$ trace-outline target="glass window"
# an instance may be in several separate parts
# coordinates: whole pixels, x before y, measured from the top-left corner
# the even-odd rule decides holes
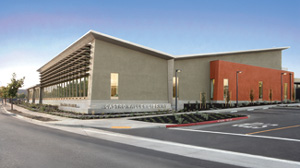
[[[176,80],[175,77],[173,77],[173,98],[175,98],[176,96],[176,85],[175,87],[176,83],[175,84]],[[180,97],[179,96],[179,77],[177,77],[177,97]]]
[[[69,93],[70,93],[69,97],[73,97],[73,81],[69,81]]]
[[[67,82],[64,82],[64,97],[67,97],[68,93],[67,95]]]
[[[80,92],[80,79],[81,78],[77,79],[77,83],[78,87],[77,85],[78,91],[77,89],[78,94],[77,92],[78,97],[81,97]]]
[[[88,95],[88,77],[85,77],[85,95],[83,96],[87,97]]]
[[[223,82],[223,87],[224,95],[223,93],[224,101],[226,99],[228,91],[229,86],[229,82],[228,79],[224,79]]]
[[[49,86],[43,88],[43,90],[36,89],[35,93],[33,93],[31,94],[37,98],[39,98],[40,94],[38,93],[42,91],[44,99],[45,98],[55,98],[62,97],[60,98],[71,97],[87,97],[88,93],[88,76],[87,76],[85,77],[84,77],[67,81],[57,84]],[[116,92],[117,94],[118,83],[115,82],[114,85],[116,88]]]
[[[64,95],[64,83],[59,84],[61,85],[61,96],[63,99]]]
[[[79,97],[82,97],[83,96],[82,91],[83,88],[82,83],[82,78],[80,78],[79,81]]]
[[[84,97],[84,78],[81,78],[80,87],[80,96],[83,97]]]
[[[75,97],[78,97],[78,79],[75,79]]]
[[[286,100],[287,99],[288,89],[288,84],[286,83],[284,83],[284,99]]]
[[[210,97],[212,101],[214,97],[214,89],[215,79],[211,79],[211,96]]]
[[[259,81],[259,99],[262,99],[263,97],[263,82],[261,81]]]
[[[65,97],[70,97],[70,82],[69,81],[65,82],[68,84],[66,84],[67,88],[67,96]]]
[[[111,73],[111,98],[114,99],[118,99],[118,73]]]

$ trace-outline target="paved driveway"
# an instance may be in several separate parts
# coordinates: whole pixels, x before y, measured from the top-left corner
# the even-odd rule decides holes
[[[287,138],[296,139],[300,140],[300,108],[292,108],[294,107],[286,108],[281,107],[279,108],[275,108],[264,110],[259,110],[243,112],[239,112],[238,114],[243,114],[250,115],[250,118],[246,120],[241,120],[234,122],[206,125],[202,126],[186,127],[184,129],[202,130],[216,132],[230,133],[252,135],[267,136]]]
[[[275,108],[273,109],[259,110],[240,112],[236,114],[245,114],[250,115],[249,119],[230,122],[198,126],[175,128],[168,129],[164,128],[131,129],[123,130],[109,130],[117,132],[144,137],[152,138],[162,140],[181,143],[198,146],[224,150],[250,154],[288,160],[300,161],[300,115],[300,108]]]

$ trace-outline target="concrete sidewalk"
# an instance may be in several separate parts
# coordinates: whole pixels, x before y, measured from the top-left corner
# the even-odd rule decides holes
[[[72,119],[64,117],[56,116],[57,115],[52,115],[44,113],[31,111],[24,108],[16,105],[14,103],[13,108],[13,109],[23,113],[35,116],[43,117],[48,118],[55,120],[62,121],[68,120],[72,120]],[[10,103],[6,103],[6,106],[5,104],[1,105],[8,111],[9,110],[11,110],[11,105]]]
[[[169,124],[151,123],[132,120],[129,119],[134,118],[139,118],[137,117],[116,118],[112,119],[99,119],[85,120],[75,119],[57,116],[44,113],[36,112],[31,111],[23,108],[16,105],[14,105],[14,109],[15,109],[23,113],[24,113],[37,116],[49,118],[53,119],[58,121],[54,121],[42,122],[49,125],[57,126],[76,127],[98,128],[119,129],[144,128],[156,128],[160,127],[162,128],[166,128],[166,125],[171,125]],[[266,109],[279,106],[293,106],[300,107],[300,103],[296,103],[298,104],[287,104],[273,105],[255,106],[235,108],[200,111],[200,113],[226,113],[230,112],[232,113],[240,111],[252,111],[258,109]],[[8,102],[7,105],[2,105],[4,106],[6,110],[10,110],[10,105]],[[196,112],[185,112],[184,114],[194,113]],[[176,113],[178,114],[182,114],[184,113]],[[146,117],[146,116],[140,116],[142,117]],[[154,115],[157,116],[161,116],[159,115]],[[148,116],[147,117],[151,117],[152,116]]]

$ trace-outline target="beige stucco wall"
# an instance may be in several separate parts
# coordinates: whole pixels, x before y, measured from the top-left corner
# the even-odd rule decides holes
[[[265,51],[261,52],[257,52],[236,54],[219,56],[213,56],[203,57],[184,59],[175,59],[175,69],[180,69],[183,71],[179,75],[179,100],[185,101],[186,100],[193,100],[191,101],[198,100],[199,102],[200,96],[200,92],[206,92],[207,96],[207,100],[209,100],[210,88],[210,61],[218,60],[222,60],[226,61],[263,67],[275,69],[281,69],[281,51]]]
[[[168,64],[167,60],[143,53],[110,43],[99,40],[95,40],[95,48],[93,60],[92,90],[91,96],[91,100],[110,100],[110,73],[119,73],[119,100],[159,100],[168,101]]]

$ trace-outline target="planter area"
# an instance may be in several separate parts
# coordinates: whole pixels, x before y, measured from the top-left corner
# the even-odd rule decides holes
[[[17,105],[24,108],[34,112],[44,113],[64,117],[79,119],[83,120],[96,119],[104,119],[113,118],[132,117],[141,116],[154,115],[158,115],[169,114],[172,112],[168,111],[164,111],[148,112],[133,112],[113,113],[89,114],[83,114],[79,113],[71,112],[60,110],[59,111],[58,106],[48,105],[43,105],[26,103],[22,103],[20,104],[15,104]]]
[[[180,110],[180,112],[200,111],[203,110],[220,109],[233,108],[237,107],[235,103],[212,103],[200,104],[200,103],[196,101],[196,103],[185,103],[184,105],[184,109]],[[256,101],[254,102],[249,102],[239,103],[238,106],[241,107],[259,106],[266,105],[272,105],[281,104],[281,102],[277,101],[270,102],[266,101]],[[289,104],[298,103],[300,102],[299,100],[293,101],[293,102],[288,100],[283,102],[285,104]]]
[[[247,117],[246,115],[242,115],[225,113],[195,113],[191,114],[178,114],[162,116],[150,117],[131,119],[134,120],[148,122],[158,123],[177,124],[184,124],[197,123],[211,121],[221,120],[237,118],[243,117]]]

